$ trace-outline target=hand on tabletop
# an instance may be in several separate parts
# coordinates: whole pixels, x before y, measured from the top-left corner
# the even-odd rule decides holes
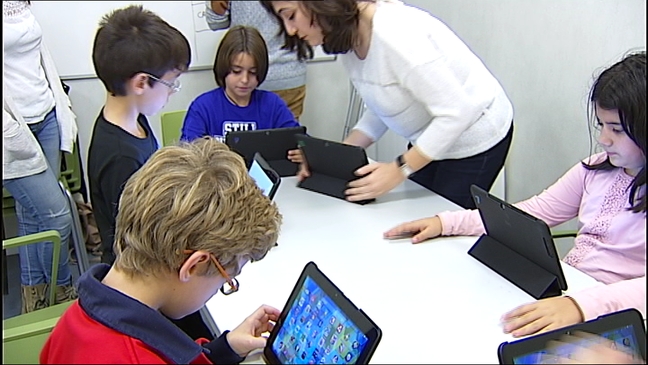
[[[440,219],[438,216],[431,217],[403,223],[383,233],[383,237],[387,239],[393,239],[402,238],[406,236],[413,236],[410,241],[413,243],[419,243],[427,239],[434,238],[441,235],[442,231],[442,227]]]
[[[385,194],[390,191],[406,179],[395,162],[388,163],[374,162],[366,165],[356,170],[354,175],[364,176],[347,184],[349,188],[345,190],[346,199],[349,201],[358,201],[372,199]]]
[[[583,316],[580,309],[574,300],[566,296],[541,299],[535,302],[522,305],[503,315],[501,320],[503,324],[504,333],[510,333],[515,337],[519,337],[548,331],[583,322]]]
[[[302,153],[300,149],[296,149],[292,150],[288,151],[287,159],[294,163],[300,163],[300,164],[305,161],[304,160]]]
[[[230,346],[239,356],[244,357],[252,351],[258,349],[265,347],[267,338],[261,336],[263,333],[270,332],[273,328],[275,323],[280,315],[280,310],[267,305],[261,305],[253,314],[248,317],[238,326],[227,334],[227,340]]]

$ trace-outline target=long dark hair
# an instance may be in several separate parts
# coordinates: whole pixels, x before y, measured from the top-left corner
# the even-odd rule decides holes
[[[283,21],[279,15],[274,12],[272,5],[272,1],[259,1],[262,5],[273,17],[278,22],[280,30],[277,35],[284,38],[284,44],[281,48],[297,53],[298,59],[301,61],[313,58],[314,54],[313,48],[306,42],[300,39],[296,36],[292,36],[288,35],[283,24]]]
[[[346,53],[352,50],[358,39],[358,26],[360,13],[357,4],[358,0],[327,0],[325,1],[299,1],[299,5],[304,11],[312,17],[312,24],[317,24],[321,27],[324,38],[322,48],[326,54],[341,54]],[[272,6],[272,1],[266,0],[262,0],[261,2],[268,12],[269,12],[279,20],[285,39],[285,43],[284,48],[299,51],[304,45],[309,46],[306,42],[296,36],[290,36],[286,33],[283,21],[280,16],[276,14]]]
[[[632,182],[630,189],[629,203],[633,212],[646,212],[646,193],[645,188],[641,197],[636,196],[641,188],[646,186],[646,168],[645,164],[646,148],[646,53],[644,51],[626,55],[623,59],[605,70],[599,75],[590,91],[588,105],[590,125],[592,121],[596,122],[595,109],[597,104],[601,109],[612,110],[617,109],[623,130],[628,136],[642,151],[644,158],[644,165]],[[608,170],[617,168],[610,163],[609,156],[605,161],[591,165],[583,162],[583,166],[589,170]]]

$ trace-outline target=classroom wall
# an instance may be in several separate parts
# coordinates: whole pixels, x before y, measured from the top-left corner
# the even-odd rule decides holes
[[[426,9],[446,22],[480,57],[501,82],[512,100],[515,110],[515,130],[513,144],[506,165],[506,200],[515,201],[529,197],[552,183],[578,160],[587,156],[592,149],[589,142],[585,106],[587,94],[594,74],[617,60],[630,48],[646,49],[646,6],[643,0],[408,0],[410,4]],[[341,140],[350,92],[348,79],[339,61],[309,63],[306,102],[302,121],[313,135],[334,140]],[[96,79],[67,81],[72,87],[71,98],[78,117],[81,151],[85,162],[92,125],[105,98],[101,83]],[[215,86],[211,71],[191,71],[181,77],[182,91],[173,95],[163,111],[185,109],[195,96]],[[380,160],[389,160],[406,148],[404,140],[389,134],[370,153]],[[159,115],[150,118],[155,133],[160,138]],[[572,222],[565,228],[574,228]]]

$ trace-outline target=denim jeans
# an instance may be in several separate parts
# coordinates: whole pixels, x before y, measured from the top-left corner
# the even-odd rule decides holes
[[[61,158],[60,147],[60,134],[56,114],[54,110],[46,115],[43,121],[28,125],[36,137],[44,153],[48,163],[47,170],[34,175],[13,179],[3,180],[3,185],[11,194],[15,201],[19,236],[50,230],[57,230],[61,236],[61,248],[59,260],[57,285],[66,285],[71,284],[71,274],[69,266],[69,257],[68,246],[71,235],[72,218],[67,199],[58,182]],[[41,242],[20,247],[19,252],[21,271],[21,285],[33,285],[45,283],[49,283],[52,270],[53,242]]]
[[[474,184],[488,191],[492,186],[504,164],[512,141],[513,127],[512,124],[507,134],[499,143],[484,152],[467,158],[442,160],[433,161],[412,175],[410,179],[464,208],[471,209],[476,209],[470,191],[470,186]]]

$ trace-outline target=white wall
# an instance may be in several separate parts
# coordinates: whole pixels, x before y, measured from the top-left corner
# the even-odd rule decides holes
[[[410,0],[411,4],[424,8],[443,20],[475,51],[503,85],[512,100],[515,110],[515,130],[513,143],[506,167],[506,200],[515,201],[529,197],[551,184],[571,166],[590,152],[585,106],[586,98],[595,71],[616,61],[630,48],[646,49],[646,8],[644,0]],[[349,96],[349,81],[339,61],[309,63],[306,103],[302,121],[312,135],[335,140],[341,140]],[[78,116],[81,150],[85,162],[92,125],[105,98],[101,83],[97,79],[69,81],[74,109]],[[211,71],[191,71],[180,77],[184,87],[181,92],[172,96],[164,111],[185,109],[195,96],[215,86]],[[388,160],[405,149],[405,141],[392,134],[382,139],[374,153],[379,160]],[[155,133],[160,136],[159,116],[150,119]]]

